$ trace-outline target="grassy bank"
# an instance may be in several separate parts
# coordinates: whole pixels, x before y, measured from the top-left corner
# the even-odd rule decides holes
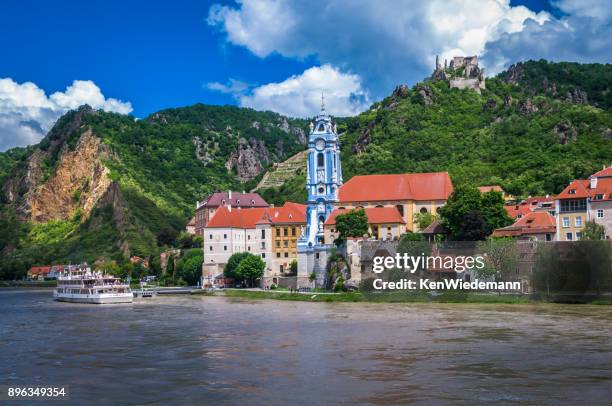
[[[323,294],[315,293],[309,294],[287,293],[281,293],[258,291],[227,290],[224,296],[231,297],[236,297],[250,299],[264,299],[317,302],[368,302],[391,303],[424,303],[428,302],[439,303],[498,303],[509,304],[534,303],[527,296],[498,295],[458,292],[448,292],[435,296],[429,295],[424,292],[394,292],[368,293],[352,292],[333,294]]]
[[[57,285],[56,280],[34,281],[4,281],[0,280],[0,288],[15,287],[24,287],[33,288],[42,287],[40,288],[56,287]]]

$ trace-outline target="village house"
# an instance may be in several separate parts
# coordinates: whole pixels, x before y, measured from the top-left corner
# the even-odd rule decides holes
[[[387,240],[398,239],[405,231],[405,221],[395,207],[367,207],[364,210],[368,220],[368,234],[376,239]],[[326,244],[333,244],[335,240],[339,235],[336,228],[336,220],[337,216],[349,212],[349,209],[335,209],[324,223],[324,239]]]
[[[580,240],[585,226],[586,222],[592,220],[604,226],[606,239],[610,239],[612,235],[612,167],[608,167],[592,175],[587,179],[573,180],[555,199],[555,205],[557,221],[557,240],[564,241]]]
[[[286,275],[289,271],[291,262],[297,259],[297,241],[306,223],[306,207],[300,204],[288,202],[281,207],[263,207],[243,209],[233,207],[229,205],[220,207],[212,216],[203,231],[203,248],[204,252],[203,275],[205,281],[211,281],[221,275],[230,257],[235,253],[248,252],[261,257],[266,263],[264,279],[272,278]]]
[[[192,235],[196,235],[196,216],[192,217],[186,225],[185,231],[189,234]]]
[[[438,172],[434,173],[418,173],[373,175],[355,176],[339,188],[338,200],[335,204],[336,209],[370,208],[379,207],[391,207],[396,208],[405,223],[405,231],[415,232],[420,231],[414,222],[416,213],[427,213],[436,214],[438,209],[445,204],[447,199],[453,191],[453,187],[450,177],[447,172]]]
[[[503,190],[501,186],[497,185],[490,185],[486,186],[482,186],[478,187],[478,189],[482,194],[487,193],[491,191],[495,191],[501,193],[504,200],[505,201],[511,201],[515,199],[514,195],[509,194]]]
[[[34,280],[43,280],[48,277],[52,269],[52,266],[32,266],[27,272],[27,276],[26,274],[27,279]]]
[[[196,202],[195,222],[194,231],[195,235],[202,235],[202,231],[215,212],[219,207],[228,206],[235,208],[260,208],[269,207],[268,203],[257,193],[233,192],[231,190],[227,192],[214,192],[202,201]]]
[[[520,218],[513,224],[509,226],[497,229],[492,234],[493,237],[512,237],[519,240],[527,240],[550,241],[555,240],[556,232],[556,220],[551,214],[545,211],[532,211]]]
[[[553,216],[555,216],[555,197],[547,195],[545,196],[538,196],[530,197],[515,204],[507,204],[504,206],[509,216],[514,219],[518,219],[533,211],[542,211],[547,212]]]

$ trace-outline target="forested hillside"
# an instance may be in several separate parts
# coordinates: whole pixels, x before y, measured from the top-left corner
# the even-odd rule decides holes
[[[425,81],[410,88],[400,85],[390,96],[375,104],[366,112],[339,123],[342,146],[342,162],[345,181],[357,174],[448,171],[454,183],[479,185],[500,184],[506,191],[519,196],[559,193],[572,179],[585,177],[602,167],[612,163],[612,112],[609,104],[612,85],[612,65],[538,62],[531,61],[512,66],[508,71],[486,81],[486,89],[479,94],[472,90],[451,89],[445,81]],[[285,196],[295,197],[304,195],[303,190],[290,194],[294,187],[304,182],[298,176],[277,189],[264,191],[268,199],[281,202]]]
[[[61,117],[40,145],[0,153],[0,264],[1,278],[21,275],[30,264],[91,261],[108,258],[124,263],[132,254],[150,258],[154,267],[160,251],[176,243],[176,237],[194,211],[195,202],[216,189],[250,190],[274,163],[282,161],[305,148],[308,121],[288,119],[277,114],[227,106],[196,106],[163,110],[141,120],[82,107]],[[496,77],[488,79],[481,95],[472,90],[450,89],[447,82],[426,80],[412,87],[398,86],[391,95],[357,116],[337,121],[341,135],[344,181],[357,174],[448,171],[455,184],[499,184],[510,193],[520,196],[557,193],[573,179],[583,178],[612,162],[611,65],[532,62],[518,63]],[[270,203],[305,200],[305,172],[298,169],[283,185],[259,191]]]
[[[196,202],[215,190],[246,190],[253,186],[269,166],[304,149],[306,121],[285,118],[275,113],[226,106],[195,105],[191,107],[163,110],[139,121],[129,116],[97,111],[84,107],[63,116],[38,146],[27,149],[15,149],[0,155],[0,174],[2,181],[0,228],[0,267],[6,275],[12,275],[35,263],[95,261],[102,258],[113,259],[121,263],[132,255],[156,258],[159,251],[174,243],[178,234],[192,215]]]

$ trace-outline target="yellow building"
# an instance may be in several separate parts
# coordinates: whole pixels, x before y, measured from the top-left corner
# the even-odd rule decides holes
[[[438,172],[434,173],[396,174],[355,176],[339,188],[337,209],[392,207],[396,208],[405,223],[403,231],[420,231],[414,223],[416,213],[430,213],[435,215],[439,207],[443,206],[453,190],[453,185],[447,172]]]

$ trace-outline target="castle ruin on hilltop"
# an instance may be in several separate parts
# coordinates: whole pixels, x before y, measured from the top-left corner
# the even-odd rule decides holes
[[[447,60],[444,61],[444,66],[442,67],[439,61],[439,57],[436,55],[436,66],[431,78],[433,80],[443,80],[448,82],[451,88],[466,89],[472,89],[479,93],[481,89],[485,89],[484,68],[478,67],[478,56],[467,56],[469,57],[456,56],[452,59],[449,65],[447,65]]]

